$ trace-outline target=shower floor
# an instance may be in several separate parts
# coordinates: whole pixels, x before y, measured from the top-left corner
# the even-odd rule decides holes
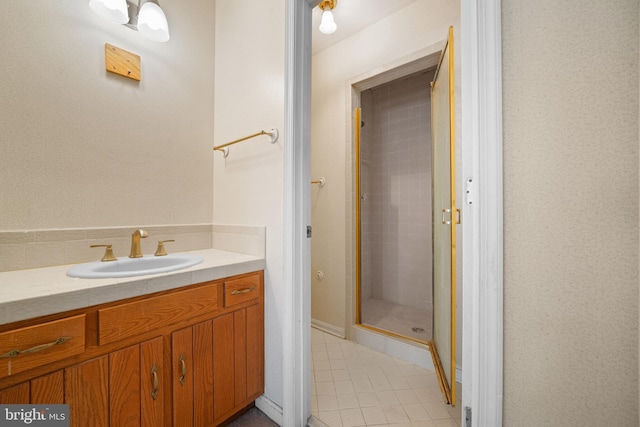
[[[396,304],[377,299],[372,299],[361,302],[361,318],[362,324],[371,326],[405,336],[423,341],[427,341],[432,339],[432,309],[422,310],[411,307]],[[417,332],[412,328],[419,328],[423,330]]]

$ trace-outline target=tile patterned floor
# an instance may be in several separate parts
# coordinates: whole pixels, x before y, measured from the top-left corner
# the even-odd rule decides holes
[[[381,353],[353,342],[345,340],[312,328],[312,366],[313,374],[311,404],[312,415],[330,427],[389,426],[418,427],[461,427],[461,414],[459,405],[455,408],[443,403],[441,394],[435,373]]]

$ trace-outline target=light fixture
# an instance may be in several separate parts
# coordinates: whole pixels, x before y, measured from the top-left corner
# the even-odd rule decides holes
[[[319,28],[320,32],[327,34],[331,34],[336,31],[337,25],[335,22],[332,11],[337,4],[337,0],[323,0],[318,7],[323,11],[321,21]]]
[[[120,24],[128,23],[129,19],[126,0],[90,0],[89,3],[90,8],[97,14],[111,21]]]
[[[89,4],[92,10],[99,15],[113,22],[121,24],[138,31],[146,38],[158,42],[166,42],[170,39],[167,20],[164,13],[155,0],[138,0],[137,4],[132,3],[136,0],[89,0]]]
[[[147,0],[141,7],[138,14],[137,29],[142,35],[151,40],[159,42],[166,42],[170,39],[167,20],[165,15],[161,8],[157,4]]]

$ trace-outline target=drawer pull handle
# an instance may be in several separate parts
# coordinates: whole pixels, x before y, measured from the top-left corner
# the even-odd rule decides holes
[[[157,368],[155,364],[152,367],[152,368],[151,372],[153,376],[153,390],[151,394],[153,400],[156,400],[156,398],[159,392],[159,382],[157,372]]]
[[[180,378],[179,379],[180,384],[183,385],[185,381],[187,372],[186,371],[186,366],[185,362],[184,353],[181,353],[179,359],[179,360],[181,363],[181,372],[182,374]]]
[[[255,290],[255,286],[252,286],[252,287],[236,290],[232,291],[231,294],[234,295],[245,294]]]
[[[36,346],[25,350],[21,350],[15,349],[1,355],[0,354],[0,358],[12,358],[17,356],[20,354],[24,354],[35,353],[44,350],[53,346],[58,345],[70,340],[73,337],[59,337],[53,342]]]

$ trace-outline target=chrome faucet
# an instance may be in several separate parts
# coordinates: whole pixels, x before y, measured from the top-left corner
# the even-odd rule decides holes
[[[145,230],[141,229],[133,231],[131,245],[131,249],[129,257],[132,258],[139,258],[143,256],[141,249],[140,242],[140,238],[145,238],[149,235]]]

